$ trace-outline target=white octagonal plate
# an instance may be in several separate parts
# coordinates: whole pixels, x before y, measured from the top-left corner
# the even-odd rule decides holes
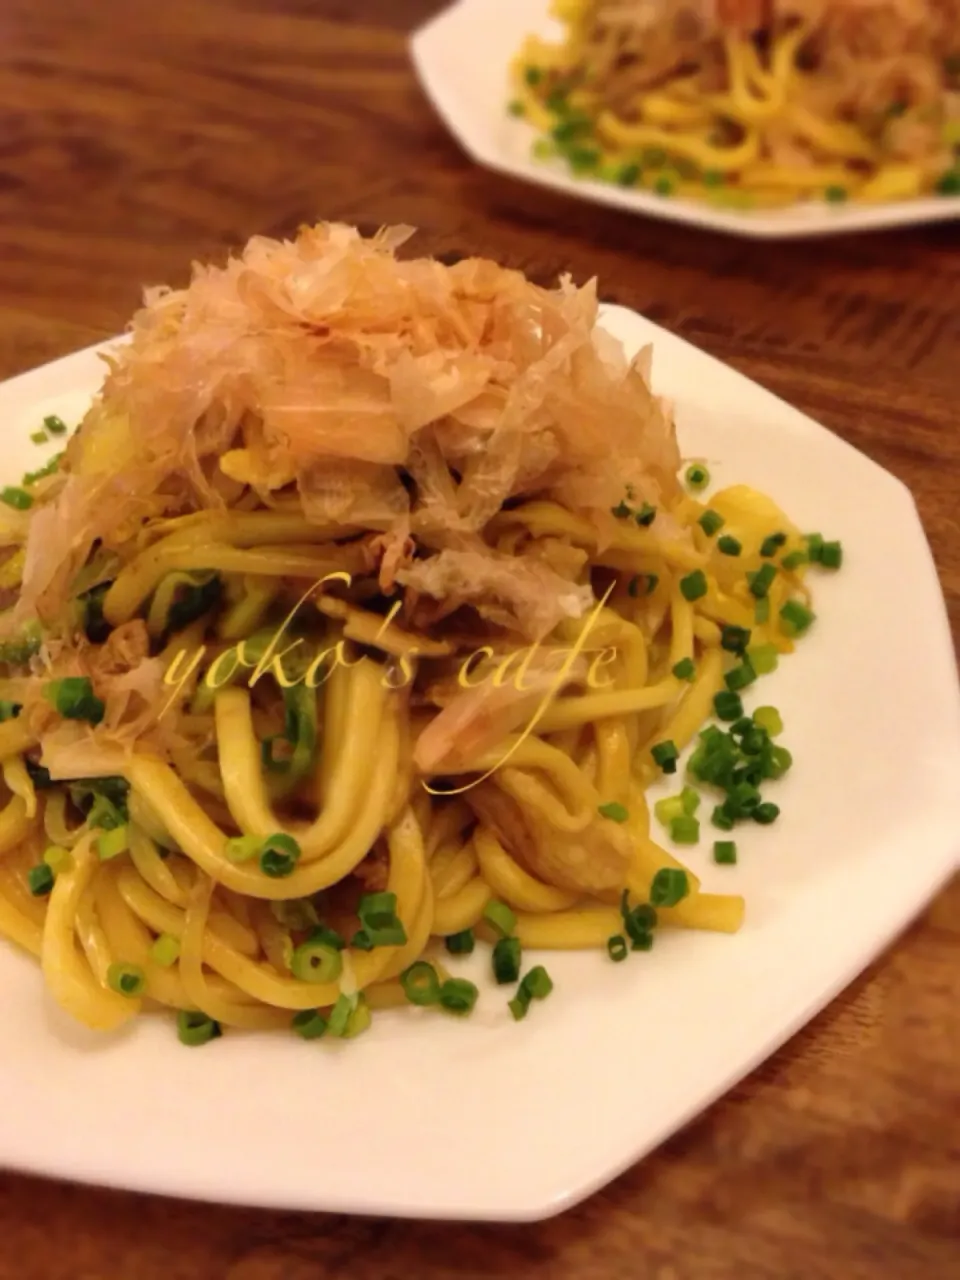
[[[308,1044],[291,1036],[230,1034],[200,1050],[183,1049],[166,1017],[147,1018],[117,1037],[98,1038],[70,1024],[48,1001],[36,964],[0,942],[0,987],[5,1020],[0,1093],[12,1102],[0,1120],[0,1163],[12,1168],[146,1191],[264,1206],[447,1218],[529,1221],[560,1212],[607,1182],[703,1109],[780,1045],[850,981],[908,922],[957,866],[960,846],[960,703],[954,654],[936,574],[912,499],[901,483],[820,426],[731,370],[628,310],[608,308],[603,323],[632,351],[653,340],[655,385],[675,398],[683,449],[707,460],[718,483],[744,481],[773,495],[800,524],[844,540],[844,570],[816,581],[817,624],[796,654],[763,682],[762,698],[780,706],[796,766],[777,787],[783,814],[775,826],[738,835],[741,858],[736,868],[711,865],[709,836],[687,856],[708,888],[745,893],[748,923],[737,937],[665,932],[651,953],[614,966],[603,953],[550,955],[555,992],[518,1025],[511,1020],[503,991],[485,987],[473,1018],[462,1022],[412,1010],[378,1015],[370,1033],[346,1045]],[[38,460],[28,434],[45,412],[76,421],[101,379],[98,360],[89,350],[13,379],[0,388],[5,470],[12,481]]]
[[[516,178],[580,198],[667,220],[758,239],[796,238],[951,220],[960,217],[960,197],[931,196],[881,204],[830,205],[812,201],[769,211],[729,211],[696,201],[675,199],[572,176],[563,162],[542,163],[531,158],[531,145],[537,134],[527,123],[507,116],[509,63],[529,33],[556,38],[561,27],[549,17],[549,0],[458,0],[414,34],[411,44],[414,65],[424,88],[444,122],[475,161]]]

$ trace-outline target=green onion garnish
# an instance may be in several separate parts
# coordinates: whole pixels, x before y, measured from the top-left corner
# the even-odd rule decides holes
[[[740,718],[743,714],[742,702],[738,694],[729,690],[722,690],[714,696],[714,707],[717,717],[723,721],[734,721]]]
[[[737,863],[737,849],[735,841],[716,841],[713,846],[714,860],[717,864],[726,865],[732,865]]]
[[[625,500],[621,500],[619,504],[615,507],[611,508],[611,513],[615,518],[622,519],[628,517],[631,513],[631,509]]]
[[[777,574],[777,568],[773,564],[767,563],[754,573],[747,575],[750,590],[755,597],[762,598],[768,594],[769,588]]]
[[[791,600],[786,602],[781,608],[779,612],[781,631],[789,637],[799,637],[807,631],[815,619],[813,612],[798,601]]]
[[[162,933],[153,943],[150,950],[150,954],[152,961],[162,967],[170,967],[178,960],[180,953],[180,943],[178,939],[169,933]]]
[[[346,1032],[354,1006],[353,1000],[342,993],[337,999],[330,1012],[327,1023],[328,1034],[336,1038],[342,1038]]]
[[[780,812],[779,806],[771,802],[762,802],[753,809],[752,814],[753,819],[758,823],[764,825],[768,825],[775,822]]]
[[[689,893],[689,884],[686,872],[680,869],[669,867],[659,869],[653,879],[650,891],[650,902],[655,907],[674,907]]]
[[[845,202],[848,198],[848,192],[846,188],[840,185],[830,185],[825,190],[824,194],[827,202],[836,204]]]
[[[650,573],[646,575],[647,586],[646,591],[646,595],[652,595],[655,591],[659,582],[659,575]]]
[[[39,445],[46,443],[48,439],[47,433],[41,430],[30,433],[30,439],[32,443]]]
[[[23,477],[22,482],[24,486],[28,487],[53,474],[57,471],[63,454],[59,453],[50,458],[43,466],[36,470],[26,473]]]
[[[381,892],[362,896],[357,911],[362,930],[374,946],[389,946],[404,945],[407,940],[406,929],[397,914],[397,898],[394,892]]]
[[[129,846],[128,828],[124,825],[104,832],[97,837],[96,844],[97,855],[101,861],[107,861],[124,853]]]
[[[722,528],[725,522],[723,517],[717,512],[711,509],[707,509],[700,517],[698,523],[707,536],[712,536]]]
[[[553,983],[543,965],[538,965],[527,974],[521,982],[514,999],[509,1002],[509,1007],[515,1020],[522,1020],[526,1015],[532,1000],[543,1000],[549,995],[553,988]]]
[[[509,102],[507,110],[510,115],[516,117],[523,117],[525,114],[525,107],[522,101],[515,99]]]
[[[177,1013],[177,1024],[178,1038],[182,1044],[193,1047],[202,1045],[222,1035],[220,1024],[201,1011],[192,1011],[182,1010]]]
[[[343,968],[342,951],[312,937],[295,947],[290,962],[290,966],[293,976],[300,981],[314,983],[323,983],[336,981],[340,977]]]
[[[704,466],[700,464],[692,464],[687,469],[685,473],[685,480],[688,487],[695,491],[699,491],[705,488],[710,482],[710,475],[708,469]]]
[[[692,787],[685,785],[680,795],[682,811],[685,815],[692,815],[696,813],[699,807],[701,800],[699,793]]]
[[[641,176],[641,168],[639,164],[635,163],[627,163],[622,165],[616,173],[614,181],[620,186],[629,187],[635,186]]]
[[[121,962],[115,962],[108,967],[107,974],[107,983],[111,989],[121,995],[131,998],[139,997],[144,991],[146,987],[146,976],[142,968],[138,966]]]
[[[479,995],[479,990],[475,984],[465,979],[449,979],[442,984],[440,994],[440,1007],[447,1011],[459,1015],[468,1015],[475,1005]]]
[[[752,720],[770,737],[777,737],[783,730],[783,722],[779,712],[774,706],[763,706],[756,709],[753,713]]]
[[[540,83],[543,77],[543,68],[532,64],[526,66],[524,70],[524,79],[528,86],[535,87]]]
[[[705,186],[714,188],[723,186],[726,181],[726,176],[722,171],[712,170],[706,170],[702,176],[702,180]]]
[[[777,669],[779,657],[776,647],[772,644],[764,644],[749,648],[746,656],[758,676],[772,673]]]
[[[651,748],[651,755],[654,761],[665,774],[674,774],[677,770],[677,761],[679,757],[679,752],[675,744],[670,739],[656,744]]]
[[[226,841],[224,849],[226,857],[232,862],[244,862],[258,856],[261,850],[262,842],[259,837],[252,835],[246,835],[230,838]]]
[[[0,700],[0,723],[16,718],[20,713],[21,709],[21,705],[8,700]]]
[[[609,802],[598,806],[598,811],[601,816],[618,823],[624,823],[628,821],[629,817],[629,812],[627,808],[618,802]]]
[[[776,532],[766,537],[761,544],[760,553],[762,557],[768,558],[774,556],[779,548],[783,546],[787,540],[785,532]]]
[[[368,952],[374,950],[374,944],[369,934],[363,929],[356,931],[351,940],[351,948],[358,950]]]
[[[261,843],[259,858],[260,870],[271,878],[282,878],[292,874],[300,857],[300,846],[294,838],[284,833],[279,832],[271,835]]]
[[[43,694],[63,718],[98,724],[102,721],[105,711],[105,706],[102,700],[94,694],[91,680],[86,677],[67,677],[47,683],[43,688]]]
[[[803,536],[806,544],[807,555],[811,563],[815,563],[819,562],[824,542],[823,536],[818,532],[814,532]]]
[[[35,897],[45,897],[52,891],[55,879],[55,874],[52,868],[44,861],[31,867],[27,874],[27,882],[30,894]]]
[[[52,435],[61,435],[66,433],[68,429],[64,421],[57,415],[46,415],[43,420],[43,425]]]
[[[27,510],[32,507],[34,499],[25,489],[13,486],[8,486],[0,489],[0,501],[17,510]]]
[[[628,584],[627,590],[630,597],[635,598],[638,596],[641,579],[640,575],[634,575]]]
[[[726,673],[724,680],[728,690],[737,692],[747,687],[757,680],[757,673],[748,659],[745,658],[740,664]]]
[[[400,976],[400,981],[409,1002],[418,1006],[424,1007],[439,1004],[441,996],[441,983],[432,965],[424,961],[418,961],[406,968]]]
[[[484,910],[484,919],[503,937],[509,936],[514,932],[516,925],[516,917],[509,905],[497,900],[492,900]]]
[[[769,597],[765,597],[756,600],[754,608],[754,614],[755,622],[759,625],[763,625],[769,620],[770,610],[770,602]]]
[[[669,827],[674,818],[684,815],[685,811],[682,794],[673,796],[665,797],[655,802],[654,812],[657,819],[664,827]]]
[[[675,182],[669,175],[663,174],[656,179],[653,189],[658,195],[665,197],[672,195],[675,189]]]
[[[519,977],[521,961],[521,945],[519,939],[515,937],[501,937],[494,945],[492,960],[495,979],[499,986],[515,982]]]
[[[622,935],[614,935],[609,938],[607,944],[607,949],[611,960],[618,963],[626,959],[628,954],[628,948],[626,940]]]
[[[473,952],[475,945],[475,937],[472,929],[468,928],[445,938],[445,945],[448,952],[455,955],[468,955]]]
[[[791,572],[802,565],[808,563],[810,559],[806,551],[797,549],[784,556],[780,562],[782,567],[789,572]]]
[[[700,827],[699,820],[694,816],[683,814],[672,819],[669,826],[670,837],[676,844],[695,844],[699,839]]]
[[[648,502],[644,502],[639,510],[635,514],[635,520],[638,525],[642,527],[650,527],[656,518],[656,508]]]
[[[327,1020],[318,1010],[310,1009],[304,1009],[293,1016],[291,1026],[295,1033],[305,1040],[319,1039],[327,1032]]]
[[[742,544],[738,539],[730,535],[722,535],[717,541],[717,547],[720,552],[725,555],[735,557],[740,555],[742,550]]]
[[[694,681],[696,670],[692,658],[687,657],[675,664],[672,668],[672,674],[678,679],[689,681]]]
[[[824,542],[820,550],[819,561],[822,567],[833,569],[839,569],[842,564],[843,553],[842,548],[842,544],[838,541]]]
[[[712,824],[719,829],[727,831],[732,830],[735,823],[735,820],[725,805],[715,806],[711,818]]]
[[[723,625],[721,633],[721,646],[724,650],[738,655],[743,653],[749,644],[751,637],[751,633],[749,629],[731,625]]]
[[[364,998],[361,994],[357,999],[348,1019],[346,1027],[343,1032],[343,1037],[352,1039],[357,1037],[369,1028],[372,1022],[372,1011]]]
[[[686,600],[692,602],[706,595],[708,587],[706,577],[702,570],[697,569],[680,579],[679,586],[681,593]]]
[[[56,876],[72,867],[74,862],[72,853],[68,849],[58,846],[50,846],[44,851],[43,861]]]

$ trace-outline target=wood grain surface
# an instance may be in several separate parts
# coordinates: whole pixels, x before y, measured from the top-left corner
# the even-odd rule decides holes
[[[4,0],[0,22],[0,377],[13,374],[114,332],[123,325],[145,283],[184,281],[191,259],[221,256],[254,233],[284,234],[317,217],[417,224],[424,252],[490,254],[546,282],[562,271],[600,277],[602,296],[633,307],[739,368],[822,421],[904,480],[915,493],[945,587],[955,642],[960,636],[960,225],[779,246],[672,228],[524,188],[474,168],[434,116],[410,72],[408,32],[438,9],[430,0],[167,0],[163,5],[106,0]],[[14,1280],[433,1280],[495,1276],[563,1280],[944,1280],[960,1274],[959,883],[954,883],[883,959],[772,1060],[655,1155],[584,1205],[551,1223],[505,1229],[289,1215],[194,1205],[0,1175],[0,1278]]]

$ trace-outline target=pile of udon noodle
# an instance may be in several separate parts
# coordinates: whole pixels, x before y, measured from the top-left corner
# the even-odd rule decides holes
[[[492,898],[516,910],[518,938],[529,947],[604,945],[625,887],[642,902],[658,868],[679,865],[651,840],[643,790],[656,772],[649,745],[666,736],[682,747],[703,723],[723,677],[720,625],[752,619],[742,579],[758,562],[748,539],[789,525],[773,505],[742,489],[713,499],[746,542],[741,561],[716,556],[695,522],[703,507],[680,490],[674,421],[648,384],[649,351],[631,361],[598,325],[595,286],[544,289],[489,261],[397,258],[408,230],[389,229],[367,240],[345,225],[317,225],[285,243],[256,237],[223,267],[196,266],[189,288],[150,290],[125,343],[114,348],[103,387],[53,473],[33,482],[30,511],[4,510],[2,536],[17,599],[3,615],[0,752],[8,797],[0,819],[0,931],[40,957],[47,984],[63,1007],[93,1027],[112,1028],[144,1008],[165,1005],[239,1027],[289,1026],[291,1014],[362,993],[371,1008],[403,998],[397,977],[447,936],[479,924]],[[361,894],[393,892],[405,942],[345,950],[338,980],[319,983],[291,974],[290,954],[317,923],[354,938]],[[661,924],[736,929],[741,899],[702,893],[691,875],[689,896],[659,914]],[[33,897],[26,879],[51,845],[59,852],[52,892]],[[679,579],[702,566],[710,591],[693,605],[676,589]],[[120,963],[143,977],[118,991],[107,976]],[[670,674],[685,656],[697,660],[692,683]],[[165,964],[156,961],[156,939],[174,940]],[[618,823],[599,812],[612,802],[630,815]],[[273,838],[276,858],[252,857]]]
[[[567,28],[560,44],[531,36],[514,65],[517,92],[530,120],[545,132],[567,129],[573,140],[572,162],[594,147],[608,163],[600,169],[618,181],[612,161],[637,161],[646,173],[655,152],[664,152],[664,172],[673,172],[677,193],[723,200],[748,193],[756,203],[773,204],[809,196],[879,200],[913,197],[940,187],[946,193],[960,194],[960,0],[656,0],[555,0],[554,9]],[[573,120],[584,124],[574,137]]]

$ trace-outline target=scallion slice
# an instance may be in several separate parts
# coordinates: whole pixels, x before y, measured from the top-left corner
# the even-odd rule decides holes
[[[291,1027],[297,1035],[306,1040],[321,1039],[327,1030],[327,1020],[318,1009],[304,1009],[295,1014],[291,1021]]]
[[[696,569],[679,580],[680,592],[687,601],[693,602],[707,594],[708,586],[706,576],[702,570]]]
[[[627,822],[629,818],[629,811],[625,806],[618,802],[608,802],[598,806],[598,813],[603,817],[621,824]]]
[[[50,414],[43,418],[43,425],[52,435],[61,435],[66,433],[68,429],[66,423],[57,415]]]
[[[672,673],[675,678],[690,682],[694,680],[696,672],[695,664],[692,658],[688,657],[676,663],[672,668]]]
[[[150,956],[153,962],[162,967],[170,967],[178,960],[180,953],[180,942],[176,937],[168,933],[164,933],[156,938],[150,949]]]
[[[182,1044],[192,1047],[200,1046],[222,1035],[220,1024],[201,1011],[180,1010],[177,1015],[177,1026],[178,1038]]]
[[[474,1007],[480,994],[476,985],[468,980],[462,979],[449,979],[441,985],[440,998],[440,1006],[448,1012],[462,1016],[468,1015]]]
[[[441,995],[441,983],[432,965],[425,961],[417,961],[400,974],[400,981],[409,1002],[418,1006],[425,1007],[439,1004]]]
[[[389,891],[364,895],[361,899],[357,911],[362,930],[366,934],[373,946],[393,946],[404,945],[407,940],[406,930],[397,913],[397,898],[395,893]]]
[[[27,882],[30,894],[35,897],[46,897],[51,891],[55,881],[55,874],[52,868],[44,861],[31,867],[27,873]]]
[[[492,900],[484,910],[484,919],[503,937],[509,936],[514,932],[516,925],[516,915],[507,904],[497,900]]]
[[[677,770],[677,763],[679,756],[679,752],[674,742],[669,740],[654,744],[651,750],[651,755],[654,761],[665,774],[674,774]]]
[[[740,556],[742,549],[742,544],[738,539],[730,535],[723,535],[717,539],[717,548],[722,554],[733,557]]]
[[[688,487],[694,491],[701,491],[710,483],[710,475],[707,467],[701,464],[691,464],[687,469],[685,473],[685,480]]]
[[[621,935],[614,935],[609,938],[607,944],[608,953],[612,961],[619,963],[626,959],[628,954],[628,947],[626,939]]]
[[[293,873],[299,860],[301,852],[298,842],[292,837],[284,833],[279,832],[271,835],[260,844],[259,863],[262,872],[270,878],[283,878]]]
[[[7,486],[0,489],[0,501],[15,509],[23,511],[31,508],[34,501],[33,497],[26,489],[14,486]]]
[[[725,524],[724,518],[717,512],[710,508],[702,513],[698,521],[699,526],[707,536],[712,536],[720,530]]]
[[[314,983],[324,983],[336,981],[340,977],[343,967],[342,952],[322,941],[315,940],[311,938],[301,943],[294,949],[290,962],[291,971],[294,977],[300,981]]]
[[[657,871],[651,884],[650,895],[650,902],[655,907],[674,907],[689,893],[689,882],[686,872],[681,869],[670,867],[664,867]]]
[[[501,985],[515,982],[519,977],[521,961],[521,945],[518,938],[512,936],[499,938],[494,946],[492,959],[494,976],[497,983]]]
[[[810,627],[815,619],[814,613],[800,602],[796,600],[789,600],[779,609],[780,625],[781,631],[789,637],[794,638],[803,635]]]
[[[454,955],[468,955],[473,952],[475,945],[475,936],[473,930],[468,928],[457,933],[446,937],[445,944],[447,951]]]
[[[714,860],[717,864],[724,865],[732,865],[737,863],[737,847],[735,841],[716,841],[713,846]]]
[[[94,694],[92,683],[88,677],[66,677],[46,684],[43,689],[44,695],[63,718],[88,722],[92,724],[100,724],[106,710],[103,701]]]
[[[262,840],[258,837],[251,834],[227,839],[224,849],[226,857],[232,862],[238,863],[247,861],[258,856],[262,847]]]
[[[144,993],[146,986],[146,975],[141,967],[121,962],[115,962],[108,967],[107,974],[107,983],[111,989],[119,994],[129,998],[136,998]]]
[[[129,835],[127,826],[123,825],[104,832],[97,837],[96,844],[97,855],[101,861],[107,861],[124,853],[129,848]]]
[[[671,820],[669,828],[671,839],[678,844],[695,844],[699,841],[700,827],[698,819],[692,815],[682,814]]]

